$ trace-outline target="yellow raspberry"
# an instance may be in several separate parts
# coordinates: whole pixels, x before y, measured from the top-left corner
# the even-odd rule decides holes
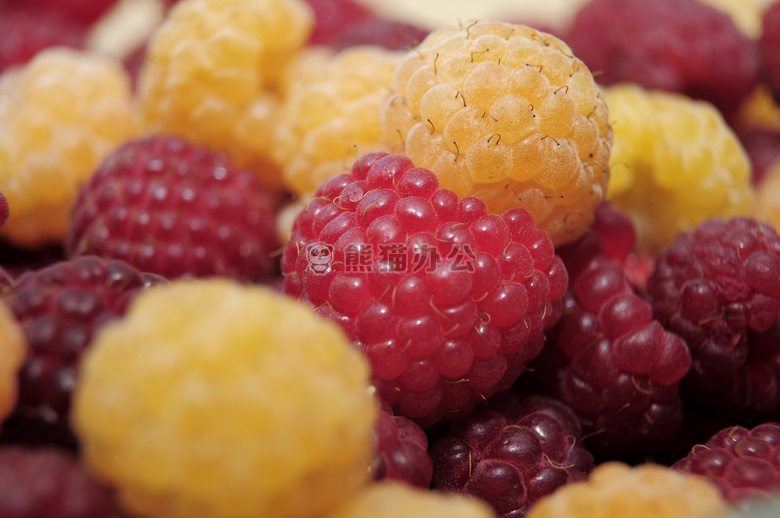
[[[465,494],[447,494],[424,490],[396,481],[388,480],[367,485],[335,510],[327,514],[322,518],[431,518],[436,517],[459,518],[495,518],[495,513],[488,505]]]
[[[19,245],[29,247],[61,242],[66,233],[71,207],[84,180],[90,176],[100,162],[120,143],[135,135],[138,127],[131,105],[130,81],[120,63],[101,57],[68,49],[49,49],[38,54],[36,58],[24,67],[9,70],[0,77],[0,189],[8,199],[11,216],[0,234]]]
[[[16,405],[18,392],[17,375],[26,354],[26,345],[21,327],[6,303],[0,300],[0,425]]]
[[[780,230],[780,160],[776,160],[768,170],[765,176],[757,188],[756,218],[773,225],[776,230]]]
[[[100,479],[116,488],[121,503],[134,516],[158,518],[315,518],[336,505],[365,483],[373,456],[373,425],[377,411],[369,380],[370,368],[364,356],[351,344],[336,324],[317,317],[310,309],[260,286],[244,286],[227,279],[177,281],[145,291],[133,301],[125,318],[102,327],[84,359],[75,393],[73,419],[87,465]]]
[[[749,160],[737,137],[712,105],[676,94],[648,91],[630,83],[604,89],[616,133],[610,162],[611,176],[607,198],[631,217],[637,229],[638,245],[641,249],[654,252],[669,244],[679,232],[690,229],[706,219],[717,217],[726,218],[751,213],[755,196],[750,180],[751,172]]]
[[[728,507],[717,488],[703,477],[681,473],[659,465],[644,464],[633,467],[617,462],[608,462],[598,466],[592,471],[588,480],[567,485],[537,502],[528,513],[527,518],[717,518],[729,516]]]
[[[184,0],[175,7],[152,39],[141,74],[139,89],[144,128],[150,132],[174,133],[193,142],[229,153],[235,162],[254,171],[268,186],[281,187],[281,178],[278,169],[270,166],[270,134],[279,117],[279,101],[271,91],[285,62],[298,52],[305,43],[313,23],[313,14],[304,0]]]
[[[702,0],[703,3],[708,4],[726,13],[731,16],[736,26],[742,33],[751,38],[757,38],[761,35],[763,14],[764,12],[774,0]]]
[[[286,85],[282,119],[274,131],[274,159],[282,167],[286,188],[299,195],[311,194],[328,178],[348,171],[352,164],[360,155],[385,149],[380,122],[381,107],[387,95],[396,65],[404,53],[371,46],[360,46],[346,49],[338,53],[325,48],[312,48],[302,53],[289,67],[282,83]]]
[[[585,232],[606,189],[612,133],[606,104],[588,69],[560,39],[525,26],[494,22],[476,22],[460,29],[441,29],[433,32],[397,66],[393,83],[394,93],[386,103],[382,123],[385,137],[396,152],[403,150],[417,166],[432,169],[443,187],[451,189],[461,196],[474,195],[485,201],[491,212],[500,213],[517,206],[527,209],[534,217],[538,226],[548,232],[556,245],[574,240]]]

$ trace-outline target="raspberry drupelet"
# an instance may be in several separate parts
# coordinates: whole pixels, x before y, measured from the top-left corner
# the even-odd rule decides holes
[[[463,416],[492,394],[508,389],[543,346],[544,330],[553,326],[560,313],[560,301],[569,279],[548,235],[536,227],[530,213],[517,207],[501,215],[489,215],[483,202],[475,198],[459,199],[454,192],[439,187],[436,176],[428,169],[416,168],[407,156],[378,152],[360,158],[350,172],[321,185],[311,203],[299,214],[281,260],[286,292],[316,308],[319,314],[337,320],[372,363],[375,387],[396,414],[409,417],[425,427],[443,419]]]
[[[732,504],[753,505],[753,501],[775,495],[780,488],[780,468],[778,461],[780,454],[780,423],[765,423],[749,429],[739,426],[724,428],[709,439],[705,444],[694,446],[688,455],[672,465],[672,469],[691,474],[704,476],[717,486],[726,500]]]
[[[515,393],[506,393],[493,400],[488,406],[452,423],[448,434],[436,442],[431,450],[434,466],[433,487],[440,491],[470,494],[489,503],[500,517],[507,518],[521,518],[535,502],[569,482],[584,479],[594,466],[593,456],[579,444],[581,429],[578,417],[569,407],[557,400],[538,396],[524,397]]]
[[[386,140],[394,151],[403,151],[417,166],[433,169],[443,188],[451,189],[459,196],[474,196],[484,200],[490,213],[500,214],[511,208],[520,207],[529,211],[540,228],[548,232],[556,246],[576,239],[586,231],[592,220],[593,212],[606,192],[612,134],[607,105],[589,70],[560,39],[527,26],[496,22],[477,22],[460,28],[435,30],[397,66],[391,95],[385,103],[382,125]]]
[[[540,357],[533,364],[532,382],[545,393],[558,396],[574,410],[582,420],[587,445],[601,458],[636,459],[670,446],[679,436],[683,417],[679,383],[690,367],[691,356],[681,337],[664,330],[660,322],[653,318],[651,306],[635,293],[623,264],[618,259],[632,248],[629,229],[611,210],[600,209],[596,214],[596,232],[586,235],[575,243],[557,249],[570,275],[570,287],[563,299],[563,313]]]
[[[426,434],[414,421],[402,416],[395,416],[387,403],[382,402],[378,417],[374,429],[377,440],[377,451],[371,470],[375,480],[391,479],[401,481],[425,489],[430,488],[433,470],[432,462],[428,453],[428,440]]]
[[[37,271],[29,272],[18,277],[4,298],[23,330],[27,349],[24,362],[19,373],[19,395],[17,404],[12,415],[6,423],[5,434],[15,441],[37,444],[49,443],[72,446],[76,443],[70,428],[71,397],[76,382],[83,352],[90,346],[95,332],[111,319],[123,316],[130,301],[142,289],[164,281],[156,275],[144,274],[122,261],[111,261],[96,257],[88,256],[68,261],[60,262]]]
[[[274,200],[256,177],[248,171],[237,168],[223,153],[216,153],[176,137],[154,136],[125,143],[111,154],[82,187],[73,209],[66,245],[70,256],[94,255],[125,261],[142,271],[155,273],[168,278],[215,276],[231,277],[247,282],[264,280],[278,271],[278,259],[272,256],[279,246],[276,234]]]
[[[654,315],[667,329],[680,335],[685,341],[692,355],[692,365],[683,385],[686,395],[696,402],[724,415],[769,415],[780,407],[780,347],[778,319],[780,308],[780,239],[773,228],[749,218],[736,218],[727,220],[708,220],[691,231],[683,233],[657,257],[657,267],[648,282],[648,293]]]

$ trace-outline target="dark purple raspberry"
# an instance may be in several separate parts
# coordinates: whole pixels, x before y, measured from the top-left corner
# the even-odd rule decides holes
[[[34,450],[11,446],[0,447],[0,515],[4,518],[116,518],[120,516],[108,491],[91,480],[76,458],[66,452],[53,449]]]
[[[621,263],[606,256],[603,250],[611,245],[594,232],[558,250],[570,274],[570,288],[565,295],[562,317],[551,333],[547,345],[538,360],[532,364],[534,384],[544,393],[562,398],[582,419],[587,445],[596,453],[605,458],[622,458],[645,455],[665,448],[676,440],[681,428],[682,408],[678,383],[688,371],[691,360],[686,344],[677,336],[664,330],[660,323],[653,319],[651,306],[635,294]],[[622,224],[616,225],[613,235],[606,231],[611,225],[600,210],[601,224],[596,226],[602,234],[620,236]]]
[[[388,404],[383,403],[374,429],[377,439],[377,454],[371,468],[374,480],[393,479],[426,489],[430,488],[433,469],[432,462],[428,453],[428,440],[424,431],[413,421],[402,416],[395,416]]]
[[[279,246],[276,232],[273,200],[252,173],[234,168],[226,156],[189,143],[176,137],[155,136],[124,144],[106,160],[83,187],[75,204],[67,245],[71,257],[92,254],[125,261],[142,271],[157,273],[168,278],[187,277],[226,276],[249,282],[263,280],[278,270],[278,260],[273,256]]]
[[[686,396],[725,415],[768,414],[780,408],[780,341],[776,327],[780,308],[780,238],[771,227],[747,218],[736,218],[729,220],[710,220],[681,235],[658,256],[656,270],[648,282],[648,292],[654,315],[668,330],[678,334],[686,341],[692,356],[692,366],[683,383]]]
[[[80,359],[97,329],[110,320],[124,315],[128,303],[139,290],[164,280],[156,275],[142,273],[122,261],[110,261],[98,257],[86,256],[69,261],[60,262],[40,270],[24,274],[17,279],[5,300],[23,327],[29,351],[19,374],[19,394],[17,406],[3,428],[3,435],[10,440],[29,443],[53,443],[72,445],[76,442],[68,425],[72,391],[77,379]]]
[[[313,10],[315,17],[315,25],[309,39],[309,44],[330,44],[344,31],[347,26],[358,23],[374,16],[371,10],[352,0],[306,0]]]
[[[559,300],[568,285],[567,273],[546,232],[537,229],[530,213],[517,208],[502,215],[487,215],[485,203],[475,198],[459,198],[451,191],[439,188],[437,177],[428,169],[416,168],[406,156],[373,152],[355,163],[350,174],[339,175],[321,186],[306,209],[298,216],[282,259],[286,292],[316,307],[319,314],[337,320],[371,362],[375,387],[397,415],[407,416],[425,428],[443,419],[465,416],[479,402],[510,387],[544,345],[544,330],[552,326],[560,314]]]
[[[672,469],[687,473],[705,476],[718,487],[726,500],[733,504],[746,503],[776,495],[780,487],[780,423],[764,423],[749,430],[740,426],[724,428],[712,437],[703,445],[696,445],[686,457],[673,464]]]
[[[696,0],[592,0],[579,11],[566,39],[575,55],[584,61],[600,83],[635,82],[647,88],[676,92],[711,102],[726,113],[733,111],[756,85],[758,74],[758,61],[754,43],[740,32],[729,15]]]
[[[780,102],[780,1],[774,1],[767,9],[764,13],[762,24],[762,33],[758,42],[759,57],[761,65],[761,72],[762,78],[770,87],[777,102]]]
[[[412,24],[387,19],[380,16],[372,16],[358,22],[346,25],[341,32],[328,44],[338,50],[358,45],[369,45],[380,46],[392,50],[402,50],[416,47],[427,35],[429,31]]]
[[[40,51],[48,47],[59,46],[78,48],[83,46],[86,33],[86,27],[68,18],[57,10],[51,10],[32,8],[28,6],[7,8],[0,6],[0,72],[13,65],[20,65],[28,62]]]
[[[593,456],[579,444],[581,429],[578,418],[569,407],[557,400],[538,396],[523,397],[511,392],[499,396],[486,407],[452,423],[448,434],[435,442],[430,452],[434,465],[433,487],[438,490],[460,492],[473,495],[489,503],[502,518],[522,518],[536,501],[566,483],[583,479],[594,466]]]

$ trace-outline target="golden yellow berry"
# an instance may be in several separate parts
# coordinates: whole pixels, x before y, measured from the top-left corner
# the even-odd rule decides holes
[[[596,205],[602,200],[609,176],[608,165],[612,136],[607,106],[588,69],[561,40],[526,26],[494,22],[479,22],[457,29],[441,29],[433,32],[397,66],[393,83],[393,94],[385,104],[382,123],[384,135],[394,152],[404,151],[417,166],[432,169],[443,187],[451,189],[461,196],[477,196],[486,202],[491,212],[500,213],[517,206],[527,209],[535,218],[538,226],[549,233],[556,245],[575,240],[588,229]]]
[[[749,160],[737,137],[712,105],[676,94],[647,91],[636,85],[625,84],[604,89],[614,126],[615,140],[610,161],[611,177],[607,197],[612,203],[631,217],[637,229],[638,247],[654,253],[669,244],[680,231],[689,230],[704,220],[714,217],[726,218],[751,213],[755,197],[750,178],[751,173]]]
[[[0,424],[10,413],[16,405],[18,393],[18,385],[17,381],[18,371],[22,364],[26,355],[26,345],[22,328],[4,301],[0,300]]]
[[[131,104],[130,82],[121,64],[113,60],[73,50],[49,49],[40,53],[26,66],[9,70],[0,77],[0,189],[9,200],[10,218],[0,234],[18,245],[30,247],[62,242],[66,233],[71,207],[83,182],[115,147],[137,133],[137,123]]]
[[[263,287],[241,285],[227,279],[215,279],[180,281],[146,290],[133,301],[125,318],[102,327],[84,359],[74,398],[73,419],[87,466],[104,482],[115,487],[122,505],[132,514],[151,518],[254,518],[271,516],[281,518],[315,518],[341,502],[366,481],[373,456],[373,426],[377,407],[369,383],[370,368],[364,356],[347,339],[337,324],[318,318],[312,310]]]

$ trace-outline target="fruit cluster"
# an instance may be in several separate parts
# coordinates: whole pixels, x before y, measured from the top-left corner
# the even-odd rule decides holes
[[[161,15],[148,23],[149,39],[111,56],[94,43],[97,30],[121,32],[130,0],[0,1],[0,517],[47,518],[365,518],[547,518],[731,518],[780,509],[780,87],[780,1],[755,0],[747,11],[724,0],[589,0],[564,24],[541,30],[513,19],[464,21],[452,27],[419,27],[353,0],[149,0]]]

